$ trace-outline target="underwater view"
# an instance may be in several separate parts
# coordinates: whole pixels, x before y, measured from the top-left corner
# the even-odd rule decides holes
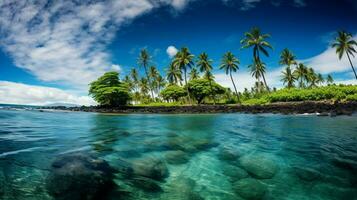
[[[83,199],[87,198],[98,199],[160,199],[181,200],[279,199],[299,200],[304,199],[357,199],[357,116],[319,117],[310,115],[250,114],[165,115],[115,115],[75,112],[47,112],[16,110],[0,110],[0,199]]]

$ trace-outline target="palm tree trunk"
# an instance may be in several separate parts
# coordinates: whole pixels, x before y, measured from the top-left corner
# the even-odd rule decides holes
[[[188,96],[189,103],[192,104],[190,97],[189,91],[187,85],[187,77],[186,68],[184,68],[184,75],[186,88]]]
[[[151,86],[149,86],[151,93],[153,101],[154,99],[153,89],[152,89],[150,80],[147,70],[146,66],[144,65],[145,72],[148,80],[148,84]]]
[[[239,103],[240,101],[240,99],[237,91],[236,86],[232,77],[232,74],[230,70],[230,77],[235,90],[236,95],[238,100]]]
[[[357,75],[353,65],[350,58],[349,53],[346,52],[348,59],[350,63],[356,79],[357,81]]]
[[[262,73],[263,80],[266,88],[268,92],[270,91],[267,85],[265,78],[264,73]],[[256,54],[256,58],[255,58],[257,62],[258,60],[260,64],[260,61],[261,63],[260,58],[259,50],[257,50]]]

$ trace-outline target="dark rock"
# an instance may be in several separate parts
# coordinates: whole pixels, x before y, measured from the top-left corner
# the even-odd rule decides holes
[[[177,151],[171,151],[167,153],[166,153],[165,157],[166,161],[170,164],[183,164],[188,162],[189,160],[189,155],[186,155],[188,154],[180,150]]]
[[[307,181],[313,181],[319,179],[321,176],[321,174],[317,171],[313,169],[298,167],[293,167],[294,171],[298,177],[302,180]]]
[[[195,181],[189,178],[181,178],[181,177],[177,180],[173,181],[172,185],[169,185],[168,190],[163,193],[161,199],[167,199],[190,200],[203,200],[205,199],[196,192],[194,190],[196,184]]]
[[[212,140],[204,138],[203,139],[195,140],[194,139],[192,143],[195,148],[199,150],[204,150],[214,147],[218,146],[218,143],[212,142]]]
[[[132,164],[133,169],[133,173],[136,175],[145,177],[160,181],[164,179],[169,176],[169,172],[167,167],[164,161],[163,161],[158,158],[148,157],[150,158],[142,158],[134,161]]]
[[[250,200],[256,200],[263,199],[264,196],[267,189],[265,185],[264,185],[260,182],[252,178],[246,178],[238,181],[233,184],[233,188],[236,193],[245,199]]]
[[[147,192],[161,192],[162,190],[158,183],[155,181],[151,179],[143,177],[135,177],[131,179],[130,180],[130,181],[134,186],[143,190]]]
[[[222,148],[221,148],[218,154],[218,158],[221,160],[228,161],[233,161],[237,160],[238,156],[239,158],[239,154],[238,152],[233,150],[233,149],[225,147],[224,147]]]
[[[51,171],[46,180],[46,187],[50,195],[56,199],[65,200],[69,199],[74,200],[82,200],[105,199],[107,193],[113,188],[114,184],[112,180],[114,170],[110,167],[106,161],[97,158],[93,156],[82,154],[73,154],[69,155],[65,155],[58,158],[52,163]]]
[[[223,174],[229,178],[232,182],[234,182],[241,179],[246,178],[249,176],[248,174],[245,170],[240,168],[233,165],[224,165],[222,171],[223,169]]]
[[[248,173],[257,178],[262,179],[268,179],[272,178],[276,174],[279,169],[279,168],[276,163],[278,163],[273,158],[268,155],[258,154],[254,155],[252,155],[244,156],[240,161],[240,162],[242,166]]]

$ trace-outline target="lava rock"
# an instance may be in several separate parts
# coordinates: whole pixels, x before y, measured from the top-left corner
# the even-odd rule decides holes
[[[266,156],[262,154],[259,154],[255,155],[250,155],[243,157],[240,161],[240,162],[242,166],[248,173],[257,178],[262,179],[268,179],[272,178],[276,174],[279,169],[278,165],[277,165],[275,160],[270,158],[269,156]]]
[[[234,182],[241,179],[246,178],[249,176],[247,172],[243,169],[240,168],[233,165],[224,165],[223,168],[223,174],[228,177],[233,182]]]
[[[239,158],[239,153],[230,148],[226,147],[221,148],[218,154],[218,158],[221,160],[226,161],[233,161],[237,160],[238,156]]]
[[[69,199],[74,200],[84,200],[105,199],[106,194],[114,187],[113,176],[114,171],[107,162],[90,155],[82,154],[71,154],[62,156],[56,159],[52,164],[50,173],[47,178],[46,183],[46,187],[49,194],[57,200],[65,200]]]
[[[197,200],[204,200],[204,198],[194,191],[195,185],[196,185],[195,181],[189,178],[182,177],[178,177],[178,179],[172,182],[172,185],[169,185],[168,190],[163,193],[161,197],[161,199],[168,199]]]
[[[313,169],[298,167],[293,167],[294,171],[298,177],[302,180],[307,181],[313,181],[319,179],[321,176],[321,174],[317,171]]]
[[[148,157],[149,158],[144,158],[133,161],[132,165],[133,169],[133,173],[138,176],[141,176],[149,178],[160,181],[168,177],[169,176],[169,172],[166,163],[158,158]]]
[[[174,151],[168,152],[165,156],[166,161],[170,164],[183,164],[188,162],[189,160],[189,156],[184,152],[180,150],[176,151]]]
[[[250,200],[258,200],[263,198],[267,189],[266,186],[257,180],[252,178],[246,178],[238,181],[233,184],[233,188],[234,190],[237,194],[245,199]]]
[[[155,181],[151,179],[143,177],[135,177],[130,180],[130,181],[134,186],[143,190],[147,192],[161,192],[162,190],[158,183]]]

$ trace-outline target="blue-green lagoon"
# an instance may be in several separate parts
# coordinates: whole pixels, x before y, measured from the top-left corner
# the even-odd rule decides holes
[[[357,199],[357,116],[319,117],[311,115],[247,114],[172,115],[115,115],[75,112],[47,112],[16,110],[0,110],[0,199],[81,199],[85,198],[100,199],[148,199],[187,200],[279,199],[300,200]],[[92,193],[100,188],[106,191],[98,194],[94,197]],[[112,181],[114,185],[103,184],[108,181]]]

